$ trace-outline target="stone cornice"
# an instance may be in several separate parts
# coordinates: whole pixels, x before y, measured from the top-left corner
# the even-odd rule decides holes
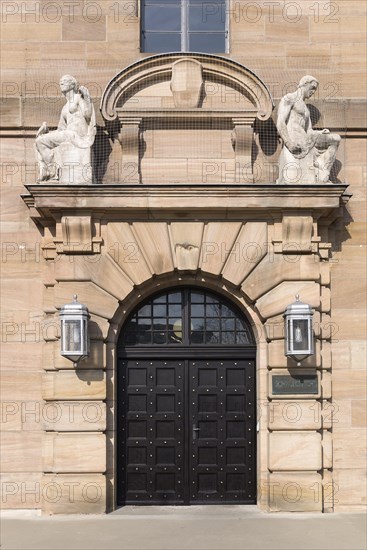
[[[256,109],[250,109],[245,111],[241,110],[231,110],[225,109],[221,110],[197,109],[181,109],[177,108],[168,110],[163,110],[162,108],[140,109],[127,109],[117,108],[116,111],[120,120],[122,119],[127,120],[139,117],[145,121],[148,120],[163,120],[168,119],[181,120],[179,119],[188,120],[208,120],[217,119],[221,120],[230,119],[239,119],[253,123],[256,117],[257,113]]]
[[[133,213],[156,219],[169,212],[185,218],[199,218],[215,212],[219,217],[231,217],[231,215],[255,215],[268,218],[275,217],[283,211],[298,213],[308,211],[316,218],[329,217],[332,212],[347,202],[351,196],[347,191],[347,185],[277,185],[273,184],[259,185],[254,184],[246,185],[200,184],[172,186],[166,185],[100,185],[66,186],[51,184],[32,185],[25,185],[28,193],[21,196],[30,209],[32,218],[43,224],[60,216],[59,212],[78,215],[85,213],[97,215],[103,219],[128,218]]]

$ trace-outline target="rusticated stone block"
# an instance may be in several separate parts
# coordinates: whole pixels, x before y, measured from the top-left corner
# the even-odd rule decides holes
[[[241,222],[212,222],[205,225],[201,253],[201,257],[199,266],[203,271],[217,275],[220,274],[229,254],[232,249],[241,226]]]
[[[133,231],[142,250],[144,250],[145,256],[150,265],[152,272],[158,275],[173,271],[173,265],[172,252],[169,239],[168,224],[156,222],[157,223],[142,223],[138,222],[133,224]]]
[[[78,362],[78,370],[91,369],[103,369],[105,365],[104,343],[100,340],[91,340],[90,345],[90,351],[88,357]],[[53,360],[52,365],[45,364],[43,369],[48,370],[51,366],[51,369],[68,370],[75,370],[74,363],[65,357],[61,356],[60,351],[60,341],[53,342],[54,347]],[[89,328],[90,332],[95,331],[95,333],[100,332],[97,323],[95,327],[92,320],[89,323]]]
[[[275,340],[284,339],[285,330],[284,329],[284,320],[283,313],[267,320],[265,324],[266,335],[269,340]],[[321,316],[320,312],[314,310],[313,319],[313,328],[314,334],[316,338],[320,337],[321,329],[321,324],[320,320]]]
[[[322,434],[322,448],[323,464],[323,468],[328,469],[332,468],[333,464],[333,449],[332,436],[331,432],[327,431],[324,430]]]
[[[43,448],[43,468],[45,472],[65,473],[72,472],[84,472],[103,473],[106,469],[106,438],[104,434],[96,433],[91,434],[87,433],[47,433],[44,435]]]
[[[2,510],[15,509],[40,509],[42,504],[42,473],[22,473],[2,473],[0,477],[0,492],[1,506]]]
[[[269,435],[269,470],[285,471],[306,470],[317,471],[322,468],[322,457],[321,436],[319,433],[301,432],[286,432],[274,432]]]
[[[129,224],[127,223],[109,223],[107,231],[108,241],[108,250],[110,255],[122,270],[130,281],[138,285],[151,278],[152,274],[144,256],[144,250],[142,250]]]
[[[3,342],[6,338],[6,324],[3,322],[3,331],[2,335],[3,339],[1,346],[1,371],[10,369],[14,374],[23,371],[34,371],[36,366],[40,365],[43,352],[43,342],[23,342],[19,345],[16,346],[16,353],[14,353],[15,347],[14,343],[10,342]],[[14,331],[14,328],[9,324],[8,329]],[[30,357],[32,357],[32,361],[28,361]],[[21,327],[19,327],[19,331],[21,334]]]
[[[328,342],[323,341],[321,347],[321,364],[323,369],[329,369],[332,367],[331,356],[331,344]]]
[[[99,401],[50,401],[42,406],[42,428],[47,431],[70,432],[105,431],[106,427],[106,404]]]
[[[58,308],[69,302],[74,294],[78,294],[78,300],[82,303],[88,304],[89,311],[107,319],[112,318],[118,306],[118,300],[113,296],[93,283],[88,281],[84,282],[79,282],[71,281],[69,282],[61,282],[55,286],[55,304]]]
[[[323,488],[321,475],[314,473],[286,472],[288,473],[273,473],[269,475],[267,491],[268,491],[268,504],[270,511],[285,512],[321,512],[323,507]]]
[[[12,401],[21,400],[27,401],[38,400],[41,398],[41,379],[42,375],[41,371],[34,371],[36,372],[26,371],[4,370],[1,377],[0,394],[2,400],[6,400],[11,399]]]
[[[307,400],[295,400],[282,400],[276,401],[274,400],[269,403],[268,428],[275,431],[280,430],[317,430],[321,428],[321,407],[320,403],[313,399]]]
[[[246,277],[262,259],[267,252],[267,224],[263,222],[247,222],[241,229],[232,248],[232,253],[228,255],[228,258],[222,271],[222,276],[234,284],[239,285],[243,282]]]
[[[98,399],[102,400],[106,398],[106,376],[104,371],[100,370],[84,370],[76,369],[78,370],[51,372],[44,373],[42,381],[42,395],[44,400],[83,400]]]
[[[284,353],[284,340],[276,340],[269,343],[268,348],[268,363],[269,367],[274,368],[284,368],[286,367],[291,368],[297,366],[297,362],[293,359],[285,356]],[[317,368],[321,366],[321,348],[320,341],[315,341],[315,354],[301,361],[301,366],[304,367]]]
[[[0,428],[1,432],[9,431],[10,432],[16,432],[22,430],[22,407],[24,410],[24,405],[28,405],[26,403],[12,399],[11,400],[10,396],[2,400],[1,405],[0,424]]]
[[[267,255],[248,277],[243,284],[241,288],[244,293],[249,297],[251,301],[254,301],[276,286],[284,281],[300,280],[305,281],[317,281],[319,278],[319,264],[318,257],[310,255],[293,258],[278,254]]]
[[[299,293],[301,301],[309,304],[314,308],[318,308],[320,304],[320,287],[318,283],[312,282],[306,282],[301,281],[297,282],[283,282],[271,290],[256,301],[256,306],[263,318],[267,318],[272,317],[284,312],[287,306],[294,301],[295,296]]]
[[[1,436],[0,442],[1,468],[3,472],[38,472],[42,471],[42,464],[41,451],[43,434],[40,430],[36,432],[20,431],[18,432],[3,432]],[[33,412],[32,415],[37,415],[37,412]]]
[[[325,399],[331,399],[332,395],[332,376],[330,372],[327,372],[323,371],[321,375],[321,390],[322,398]]]
[[[42,478],[42,510],[44,514],[103,514],[106,510],[106,479],[104,475],[96,474],[45,474]]]

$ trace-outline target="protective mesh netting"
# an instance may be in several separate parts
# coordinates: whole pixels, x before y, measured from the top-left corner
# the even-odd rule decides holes
[[[51,130],[56,128],[65,99],[59,90],[59,78],[65,74],[73,74],[80,84],[87,87],[92,97],[96,113],[97,133],[93,149],[93,183],[136,183],[132,173],[121,168],[121,146],[118,142],[116,128],[113,133],[100,115],[100,99],[109,81],[127,66],[138,61],[142,56],[126,57],[122,60],[110,59],[108,55],[86,58],[85,51],[81,46],[80,55],[70,59],[63,58],[38,60],[37,67],[29,52],[29,63],[24,73],[24,81],[21,86],[21,124],[24,131],[24,155],[27,168],[27,184],[37,180],[37,165],[35,160],[34,137],[40,125],[45,121]],[[174,117],[174,109],[168,123],[162,119],[141,127],[139,148],[140,176],[139,183],[187,184],[202,183],[235,183],[235,159],[231,138],[233,128],[229,122],[219,122],[214,119],[199,121]],[[274,100],[275,108],[271,120],[256,129],[252,159],[255,183],[274,183],[277,178],[277,165],[281,145],[276,130],[277,107],[282,96],[296,89],[299,79],[306,74],[314,75],[321,84],[309,103],[313,127],[318,129],[327,128],[343,136],[346,131],[346,117],[347,103],[342,99],[343,94],[337,65],[331,65],[322,57],[295,57],[285,66],[281,53],[275,53],[270,68],[269,61],[256,54],[256,47],[252,47],[249,55],[236,56],[234,60],[244,65],[257,75],[267,86]],[[201,109],[246,109],[245,99],[234,91],[221,88],[219,82],[216,90],[211,82],[205,82],[204,98]],[[137,107],[171,108],[169,80],[163,86],[161,81],[150,83],[152,92],[145,91],[145,100],[139,98]],[[342,141],[331,175],[332,182],[343,182],[344,147]]]

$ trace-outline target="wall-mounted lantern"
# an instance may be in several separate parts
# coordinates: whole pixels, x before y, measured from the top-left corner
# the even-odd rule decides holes
[[[77,301],[77,296],[74,295],[72,303],[66,304],[60,309],[61,329],[61,355],[76,363],[88,356],[89,352],[88,320],[90,317],[87,307]]]
[[[287,307],[284,314],[285,324],[285,355],[299,362],[310,356],[314,353],[314,338],[312,324],[313,311],[311,306],[300,301],[298,294],[296,297],[296,301]]]

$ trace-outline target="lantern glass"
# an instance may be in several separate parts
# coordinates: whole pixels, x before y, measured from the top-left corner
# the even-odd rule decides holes
[[[89,352],[89,344],[88,325],[89,313],[87,307],[77,301],[77,297],[74,295],[74,303],[64,305],[60,311],[61,323],[61,354],[75,363],[88,356]]]
[[[314,347],[312,323],[312,314],[313,316],[312,307],[299,301],[298,295],[296,298],[296,302],[287,307],[284,315],[285,319],[285,355],[290,357],[297,361],[301,361],[314,353]]]
[[[67,353],[72,352],[81,352],[82,328],[81,321],[77,320],[64,320],[64,329],[63,333],[64,337],[63,348]]]
[[[84,353],[87,355],[89,355],[90,347],[90,340],[88,330],[88,321],[89,320],[85,319],[83,321],[83,333],[84,347],[83,345]]]
[[[293,324],[291,333],[293,351],[301,351],[308,350],[310,346],[309,345],[309,335],[308,330],[309,324],[307,319],[294,319],[292,324]]]

